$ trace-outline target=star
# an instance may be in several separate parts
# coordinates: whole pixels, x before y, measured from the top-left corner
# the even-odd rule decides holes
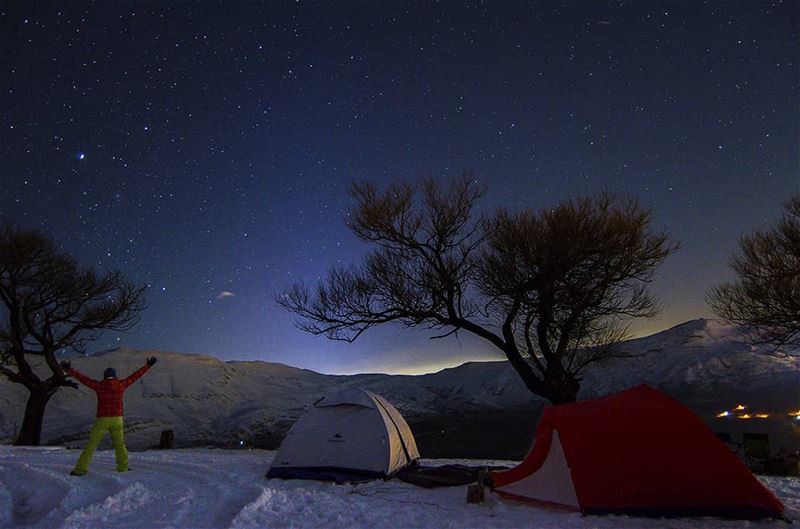
[[[700,3],[670,4],[669,16],[645,3],[614,3],[588,9],[544,2],[534,10],[524,2],[498,7],[486,2],[478,19],[473,7],[404,2],[402,7],[380,3],[344,15],[324,2],[312,10],[235,3],[147,4],[148,19],[161,20],[178,15],[187,22],[159,38],[155,27],[131,23],[131,7],[115,2],[89,13],[79,5],[63,1],[56,9],[9,16],[5,38],[16,51],[3,57],[2,169],[17,178],[3,178],[2,215],[45,232],[80,262],[118,269],[132,281],[154,283],[142,321],[126,338],[129,345],[206,351],[233,360],[267,339],[277,345],[262,358],[336,370],[339,362],[317,355],[322,339],[297,331],[290,315],[270,300],[297,281],[326,277],[328,267],[355,264],[367,248],[348,230],[351,181],[368,180],[380,188],[397,179],[411,183],[427,175],[444,181],[470,170],[488,193],[475,213],[491,215],[495,207],[530,208],[535,213],[568,199],[605,190],[633,196],[685,247],[663,265],[664,277],[691,277],[687,284],[653,281],[654,292],[663,296],[665,321],[674,323],[709,314],[700,285],[711,286],[727,269],[727,252],[741,233],[775,218],[789,192],[797,190],[797,153],[784,140],[796,137],[798,119],[779,109],[796,105],[796,3],[745,3],[731,13]],[[352,361],[395,348],[394,331],[375,331],[373,344],[352,344]],[[216,318],[230,316],[238,332],[235,340],[220,339]],[[92,33],[93,50],[83,50],[84,27],[77,33],[76,22],[106,29]],[[203,299],[220,305],[220,310],[180,310],[179,303],[202,305]],[[391,25],[392,38],[375,38],[379,20]],[[108,333],[96,345],[101,349],[116,337]]]

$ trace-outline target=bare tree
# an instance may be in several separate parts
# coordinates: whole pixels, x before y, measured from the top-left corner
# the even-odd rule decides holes
[[[580,385],[580,374],[589,364],[621,354],[614,346],[625,334],[624,317],[651,316],[657,308],[646,288],[657,265],[678,247],[663,234],[649,234],[650,213],[631,200],[618,201],[608,196],[578,199],[541,214],[525,211],[515,214],[499,211],[490,219],[478,218],[474,207],[484,192],[466,176],[444,189],[434,180],[425,180],[417,189],[397,182],[381,193],[370,183],[355,184],[351,192],[356,204],[348,227],[360,238],[376,247],[359,266],[337,267],[311,292],[302,282],[294,285],[277,299],[280,304],[298,316],[296,323],[304,331],[338,340],[354,341],[366,329],[390,322],[440,331],[437,339],[462,330],[488,341],[505,354],[531,392],[558,404],[575,401]]]
[[[46,404],[61,387],[78,387],[75,382],[68,380],[57,359],[57,354],[71,349],[81,351],[86,343],[98,338],[103,330],[126,331],[137,323],[144,306],[144,286],[135,286],[118,272],[101,275],[91,268],[82,268],[68,255],[58,250],[50,240],[38,232],[19,229],[9,223],[0,226],[0,300],[2,304],[0,331],[0,374],[12,382],[23,385],[29,392],[24,418],[16,445],[39,445]]]
[[[740,237],[738,251],[732,256],[730,265],[734,272],[734,280],[712,288],[709,292],[707,298],[712,310],[721,317],[745,330],[755,344],[770,344],[776,347],[800,345],[800,194],[790,199],[785,206],[785,213],[775,226]]]

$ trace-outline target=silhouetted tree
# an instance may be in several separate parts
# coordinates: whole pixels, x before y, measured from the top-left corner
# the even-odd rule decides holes
[[[101,275],[91,268],[82,268],[67,254],[58,250],[52,241],[36,231],[22,230],[8,223],[0,226],[0,300],[2,304],[0,331],[0,373],[12,382],[23,385],[29,392],[23,423],[16,441],[17,445],[39,445],[46,404],[61,387],[78,387],[75,382],[68,380],[57,359],[57,353],[72,349],[80,351],[86,343],[95,339],[105,330],[125,331],[137,323],[144,306],[144,286],[135,286],[118,272]]]
[[[400,322],[406,326],[445,331],[439,338],[463,330],[485,339],[504,353],[531,392],[557,403],[573,402],[579,392],[581,371],[594,362],[623,354],[615,346],[627,332],[622,318],[653,315],[657,306],[646,289],[657,266],[678,247],[663,234],[650,234],[650,213],[632,200],[618,200],[606,195],[578,199],[538,214],[528,210],[515,214],[500,210],[491,219],[477,218],[474,209],[484,191],[465,176],[444,190],[435,180],[426,180],[419,186],[420,200],[415,187],[395,182],[382,193],[369,183],[355,184],[351,192],[356,204],[348,226],[360,238],[376,247],[359,265],[330,269],[329,276],[312,291],[299,282],[277,298],[280,304],[298,316],[296,324],[305,331],[351,342],[367,329],[387,322]]]
[[[732,256],[730,265],[734,272],[734,279],[711,289],[708,295],[709,304],[716,314],[746,331],[755,344],[770,344],[777,347],[800,345],[800,194],[787,201],[784,214],[775,226],[740,237],[738,250]]]

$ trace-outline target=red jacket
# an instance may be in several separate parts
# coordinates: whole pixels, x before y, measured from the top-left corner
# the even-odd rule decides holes
[[[146,365],[124,379],[110,378],[99,381],[93,379],[74,369],[69,370],[69,375],[75,378],[84,385],[95,391],[97,395],[97,417],[116,417],[123,416],[123,396],[126,389],[147,372],[150,366]]]

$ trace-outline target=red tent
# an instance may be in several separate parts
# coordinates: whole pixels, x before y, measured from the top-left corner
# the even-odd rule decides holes
[[[718,516],[736,518],[782,517],[784,506],[705,425],[700,418],[674,399],[646,385],[642,385],[614,395],[593,400],[547,408],[540,419],[533,448],[521,464],[509,470],[491,474],[495,491],[509,497],[577,510],[587,514],[619,513],[654,516]]]

